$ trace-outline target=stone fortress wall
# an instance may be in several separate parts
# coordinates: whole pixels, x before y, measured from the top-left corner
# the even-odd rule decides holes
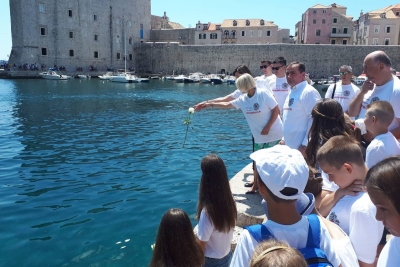
[[[134,51],[136,71],[146,72],[172,74],[173,70],[180,72],[193,73],[191,72],[214,73],[220,72],[222,68],[227,72],[232,73],[235,67],[242,64],[247,65],[250,69],[253,75],[256,76],[260,74],[259,66],[262,59],[266,59],[273,60],[275,57],[282,56],[289,62],[294,61],[301,61],[305,63],[307,73],[317,78],[323,76],[327,77],[338,73],[339,67],[344,64],[352,66],[354,75],[360,75],[362,72],[362,66],[363,60],[368,53],[378,50],[383,50],[388,54],[392,61],[393,68],[400,70],[400,51],[399,46],[374,46],[332,45],[277,44],[261,45],[235,45],[227,44],[219,45],[197,46],[180,45],[175,43],[143,43],[135,46]]]

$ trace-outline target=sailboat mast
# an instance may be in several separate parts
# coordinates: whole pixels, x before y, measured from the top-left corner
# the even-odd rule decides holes
[[[125,70],[125,74],[126,72],[126,26],[124,21],[124,58]]]

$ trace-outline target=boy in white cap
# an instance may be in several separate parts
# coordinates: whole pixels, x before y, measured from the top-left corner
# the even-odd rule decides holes
[[[259,191],[263,198],[267,202],[268,210],[268,220],[263,224],[276,239],[287,242],[290,246],[299,249],[306,248],[309,229],[309,219],[305,216],[301,216],[296,208],[296,200],[303,195],[303,192],[308,180],[309,170],[303,156],[298,150],[289,148],[288,146],[282,145],[266,149],[259,150],[251,154],[250,158],[255,161],[258,174]],[[248,230],[244,229],[239,238],[230,266],[249,266],[251,257],[255,249],[259,242],[252,235]],[[330,263],[334,266],[340,266],[340,260],[334,249],[331,237],[325,225],[319,218],[320,232],[320,242],[319,247],[326,255]]]

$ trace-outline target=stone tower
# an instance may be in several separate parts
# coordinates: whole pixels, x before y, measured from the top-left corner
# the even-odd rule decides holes
[[[124,51],[126,46],[127,66],[133,66],[133,44],[141,42],[146,42],[150,36],[151,10],[151,0],[10,0],[10,11],[12,35],[12,49],[9,63],[18,65],[26,63],[30,64],[35,63],[50,66],[64,66],[69,70],[75,70],[78,66],[86,70],[92,65],[102,71],[107,67],[121,68],[124,64]]]

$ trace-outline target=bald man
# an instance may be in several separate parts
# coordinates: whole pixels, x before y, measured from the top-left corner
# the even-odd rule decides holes
[[[395,117],[389,128],[393,135],[398,139],[400,138],[400,80],[393,77],[391,70],[391,63],[390,59],[384,51],[374,51],[366,56],[363,63],[363,68],[367,78],[366,82],[362,86],[360,93],[351,101],[348,112],[349,116],[361,118],[365,118],[367,106],[372,102],[379,100],[385,100],[391,103],[395,112]],[[363,136],[365,141],[369,142],[372,140],[372,136],[368,133]]]

